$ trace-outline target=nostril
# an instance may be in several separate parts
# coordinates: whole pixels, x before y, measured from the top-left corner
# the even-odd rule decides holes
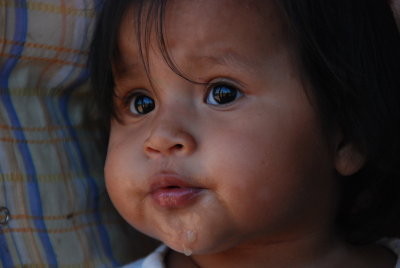
[[[194,151],[196,147],[196,143],[192,135],[185,132],[178,132],[176,133],[169,130],[167,131],[162,130],[152,133],[150,133],[148,137],[144,142],[143,146],[144,152],[148,157],[153,157],[170,156],[176,154],[181,156],[190,154]]]
[[[178,149],[178,150],[183,148],[183,145],[181,144],[177,144],[173,147],[176,149]]]
[[[166,153],[166,154],[173,153],[175,151],[181,151],[184,147],[184,145],[182,144],[176,144],[168,148],[168,146],[167,145],[165,149],[159,148],[153,148],[149,146],[148,145],[145,149],[147,153],[153,154],[157,154],[157,155],[161,153],[161,154]]]
[[[150,147],[146,147],[146,151],[149,153],[159,153],[159,151]]]

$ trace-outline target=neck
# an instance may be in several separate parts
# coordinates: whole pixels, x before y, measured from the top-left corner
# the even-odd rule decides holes
[[[194,256],[193,259],[203,267],[287,267],[291,267],[302,266],[299,264],[305,264],[322,257],[330,252],[339,246],[339,242],[329,238],[316,240],[314,235],[309,237],[282,239],[274,241],[263,242],[263,241],[237,247],[225,252],[211,255],[199,256]],[[226,265],[218,266],[221,264],[225,264]]]
[[[201,255],[195,255],[188,257],[176,252],[172,252],[169,257],[167,267],[179,267],[192,268],[199,267],[203,268],[226,267],[234,268],[238,267],[316,267],[320,268],[337,267],[394,267],[392,266],[380,266],[383,264],[392,264],[395,260],[393,254],[382,248],[377,246],[359,247],[352,247],[340,240],[333,237],[324,237],[323,239],[317,235],[311,235],[302,238],[282,240],[268,243],[260,241],[227,250],[220,253]]]

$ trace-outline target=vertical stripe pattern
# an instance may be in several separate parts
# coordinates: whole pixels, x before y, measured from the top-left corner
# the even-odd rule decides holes
[[[99,149],[100,132],[94,125],[87,123],[86,109],[87,101],[93,97],[89,88],[86,64],[90,39],[94,28],[95,18],[101,4],[101,0],[0,0],[0,207],[7,207],[12,218],[6,225],[0,225],[0,267],[114,267],[142,256],[150,250],[152,243],[144,239],[124,223],[112,206],[107,196],[102,175],[104,158]],[[0,222],[5,216],[0,214]]]

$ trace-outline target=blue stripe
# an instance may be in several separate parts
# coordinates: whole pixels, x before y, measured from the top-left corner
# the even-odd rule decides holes
[[[6,240],[4,235],[0,235],[0,255],[2,267],[6,268],[10,268],[14,266],[12,260]]]
[[[83,173],[85,176],[89,185],[88,189],[91,192],[87,195],[93,199],[88,201],[93,204],[94,214],[95,219],[97,223],[96,227],[102,243],[103,249],[114,267],[121,265],[117,261],[113,255],[110,240],[106,229],[102,223],[103,222],[101,217],[99,205],[100,201],[99,189],[97,184],[93,177],[91,176],[88,164],[84,156],[80,145],[78,136],[75,130],[72,126],[69,116],[68,109],[68,103],[70,95],[74,88],[87,81],[88,75],[87,69],[81,73],[79,78],[76,83],[68,88],[63,96],[60,100],[60,105],[71,136],[76,144],[76,149]]]
[[[12,267],[13,267],[13,264],[12,257],[9,250],[11,246],[7,242],[4,234],[0,234],[0,253],[1,267],[7,268]],[[5,202],[4,206],[8,207],[7,198],[7,188],[5,183],[3,183],[3,193]],[[15,244],[14,238],[15,237],[11,236],[14,243]],[[20,258],[18,250],[17,252],[18,258],[19,256]],[[3,173],[1,169],[0,170],[0,174]],[[0,229],[2,228],[0,225]]]
[[[71,159],[78,161],[79,162],[71,167],[75,170],[82,170],[85,180],[78,180],[82,185],[82,189],[87,188],[88,204],[82,204],[82,206],[90,206],[94,211],[94,216],[96,223],[97,234],[99,235],[101,241],[100,245],[94,245],[93,251],[95,249],[100,260],[105,255],[114,266],[119,266],[119,264],[114,257],[108,233],[103,224],[99,207],[100,201],[98,185],[92,176],[91,177],[89,166],[85,158],[81,149],[82,148],[79,142],[78,136],[69,117],[68,106],[70,95],[75,89],[87,81],[89,76],[87,70],[83,69],[80,73],[78,78],[76,78],[76,82],[65,89],[59,101],[61,112],[64,119],[63,122],[67,127],[68,133],[64,133],[64,130],[62,130],[63,135],[67,137],[72,137],[73,141],[65,147],[65,152],[69,155]],[[83,17],[85,24],[83,27],[85,35],[81,37],[82,42],[80,45],[82,51],[84,49],[90,23],[87,16]],[[60,83],[61,85],[70,80],[75,70],[71,70],[71,73],[67,74]],[[76,57],[73,61],[79,62],[80,55],[76,55]],[[85,6],[89,6],[88,10],[92,9],[84,0]],[[100,252],[101,246],[104,253]],[[72,150],[72,146],[75,146],[75,150]]]
[[[92,199],[89,200],[89,204],[92,204],[94,211],[94,216],[97,223],[97,231],[100,237],[101,243],[104,251],[106,255],[112,263],[113,266],[121,266],[114,257],[108,233],[106,229],[102,223],[102,219],[99,206],[100,202],[100,196],[98,186],[96,182],[92,176],[91,177],[89,166],[83,154],[76,130],[72,126],[69,115],[68,110],[68,104],[70,96],[74,89],[84,83],[88,80],[89,74],[85,68],[79,75],[75,83],[66,89],[64,94],[60,100],[60,105],[64,119],[67,124],[69,133],[73,139],[76,146],[76,151],[78,155],[78,159],[82,168],[83,174],[85,175],[88,186],[89,191],[88,197]],[[85,17],[86,29],[88,29],[89,24],[87,16]],[[83,47],[86,36],[82,38],[82,43],[81,47]],[[100,6],[95,1],[96,9]],[[89,33],[85,30],[85,34]],[[79,57],[77,54],[77,61]]]
[[[10,253],[10,249],[12,245],[15,249],[16,247],[16,243],[15,238],[13,233],[10,234],[13,245],[10,244],[12,243],[6,243],[5,235],[4,234],[0,234],[0,256],[2,264],[1,268],[2,267],[12,267],[13,265],[12,257]],[[10,209],[8,198],[7,183],[4,180],[3,186],[2,184],[4,200],[5,204],[4,205],[5,207]],[[18,250],[16,250],[16,253],[19,263],[22,263],[21,252]],[[5,174],[4,170],[3,170],[0,165],[0,174]],[[12,228],[12,225],[13,221],[10,221],[8,227]]]
[[[23,157],[23,161],[27,175],[29,179],[27,187],[28,197],[30,207],[32,215],[38,215],[40,219],[34,220],[35,227],[38,229],[45,230],[47,229],[42,219],[43,213],[40,196],[40,191],[37,180],[36,172],[29,149],[28,144],[21,142],[18,144],[18,148]],[[18,57],[8,59],[0,75],[0,87],[6,92],[2,97],[2,101],[7,111],[11,123],[18,129],[22,129],[18,116],[15,109],[12,104],[8,89],[8,78],[18,61]],[[27,31],[27,22],[28,18],[27,5],[25,0],[16,0],[15,3],[16,8],[15,9],[15,32],[13,41],[25,42]],[[38,235],[43,246],[43,251],[45,252],[47,259],[47,263],[52,266],[57,266],[56,256],[51,244],[51,242],[47,232],[40,232]],[[23,46],[14,45],[11,49],[11,54],[13,55],[20,56],[24,48]],[[14,130],[13,133],[15,138],[19,140],[27,140],[23,132],[24,131]]]
[[[14,266],[13,262],[12,257],[9,250],[11,245],[7,244],[4,233],[0,235],[0,259],[2,266],[0,267],[6,267],[4,268],[12,267]],[[0,80],[3,76],[3,74],[8,67],[8,66],[12,65],[10,61],[9,60],[5,62],[5,63],[0,70]],[[7,195],[7,189],[5,183],[3,185],[3,193],[5,202],[4,206],[8,207],[6,193]],[[11,237],[15,245],[15,243],[14,238],[11,234]],[[7,20],[6,22],[5,29],[7,29]],[[2,88],[2,84],[0,84],[0,88]],[[2,170],[0,170],[0,173],[2,173]],[[7,8],[6,13],[8,10]],[[19,253],[18,256],[19,258]]]
[[[94,6],[96,10],[97,14],[98,13],[100,12],[104,1],[102,0],[94,0]]]
[[[50,112],[48,116],[50,116],[52,121],[56,123],[56,125],[64,125],[68,127],[66,129],[62,128],[57,132],[61,137],[70,138],[71,136],[69,129],[74,126],[70,122],[65,120],[62,107],[66,106],[67,104],[60,106],[60,100],[58,97],[50,96],[46,98],[46,104]],[[67,91],[73,91],[78,86],[88,79],[85,69],[83,73],[80,73],[78,78],[73,77],[78,69],[76,68],[71,68],[64,72],[62,72],[63,76],[58,81],[54,88],[62,88],[66,86],[62,86],[68,84],[72,81],[80,80],[79,82],[66,89],[63,89],[63,95]],[[68,167],[73,173],[78,174],[82,173],[81,164],[75,148],[80,146],[74,140],[63,143],[63,152],[70,161],[70,166]],[[95,206],[91,204],[92,199],[90,193],[88,193],[88,189],[92,188],[88,182],[88,176],[84,175],[83,178],[78,178],[71,180],[71,182],[78,185],[74,186],[79,192],[81,197],[79,201],[78,207],[91,207]],[[79,21],[77,25],[82,29],[82,36],[78,37],[80,42],[79,46],[83,51],[89,24],[85,16],[84,18],[84,23],[82,26]],[[91,251],[97,255],[89,257],[101,259],[104,255],[101,249],[101,243],[92,243],[91,247]],[[73,62],[79,62],[80,56],[79,54],[70,54],[74,57],[70,60]],[[90,229],[92,238],[96,236],[95,230]],[[85,202],[85,198],[90,202]],[[87,6],[85,1],[83,1],[86,7]],[[67,99],[65,103],[69,103]]]
[[[7,267],[12,267],[14,266],[12,258],[9,251],[9,246],[4,236],[5,235],[0,235],[0,246],[1,252],[0,256],[2,264],[2,266]],[[7,85],[7,78],[8,76],[15,64],[15,59],[9,58],[0,69],[0,88],[5,90],[8,88]],[[12,46],[10,52],[12,53],[18,49],[16,46]],[[14,33],[14,40],[18,40],[18,34],[16,30]],[[18,26],[19,22],[17,19],[15,22],[15,29],[19,29]],[[7,94],[0,99],[4,100],[4,97],[7,97]]]

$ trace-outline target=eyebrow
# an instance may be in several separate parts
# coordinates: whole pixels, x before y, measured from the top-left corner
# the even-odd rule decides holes
[[[141,66],[143,65],[136,62],[131,62],[127,64],[120,62],[116,62],[112,65],[114,65],[113,69],[114,69],[116,73],[114,75],[118,77],[119,78],[124,78],[128,76],[136,75],[144,73],[144,70],[142,71],[143,68]]]
[[[251,61],[241,56],[234,52],[230,51],[226,51],[225,53],[222,53],[218,55],[207,55],[197,56],[193,57],[194,59],[199,61],[203,61],[209,64],[216,65],[224,66],[228,65],[232,65],[232,64],[244,69],[248,69],[251,68],[253,61]]]
[[[234,65],[242,69],[246,69],[247,70],[252,68],[252,62],[254,65],[254,62],[241,56],[234,52],[230,51],[226,51],[217,55],[191,55],[186,57],[185,61],[186,65],[188,63],[192,65],[200,62],[202,66],[207,65],[227,66]],[[123,79],[129,76],[142,75],[146,73],[144,69],[143,64],[138,62],[134,61],[127,63],[123,63],[123,60],[119,60],[121,61],[115,63],[116,70],[119,78]],[[175,64],[178,70],[180,70],[179,65]]]

